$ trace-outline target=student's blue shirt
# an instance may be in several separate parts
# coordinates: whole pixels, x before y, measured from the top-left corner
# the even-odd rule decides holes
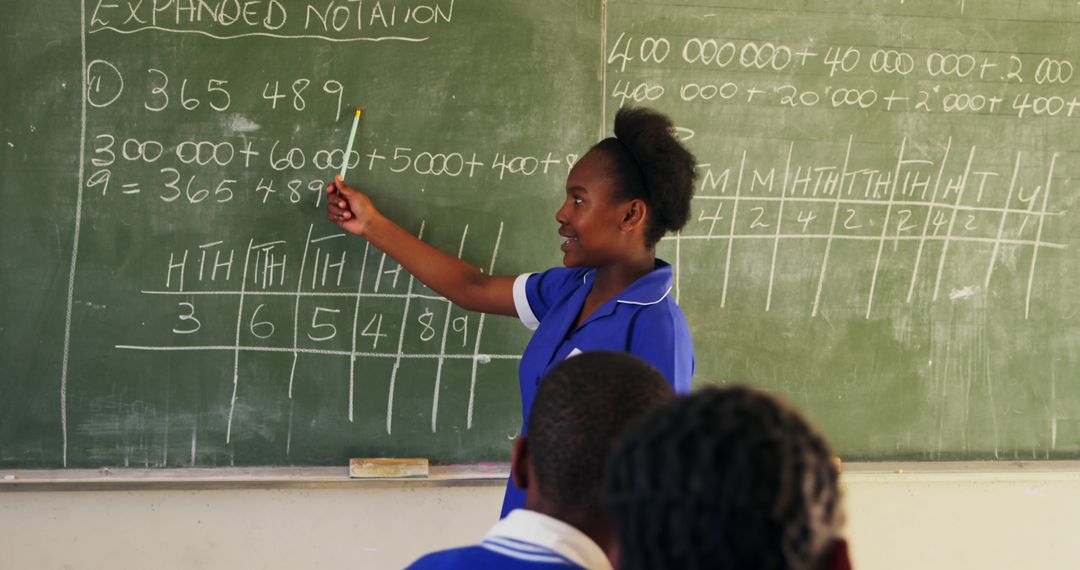
[[[483,546],[477,545],[428,554],[414,562],[406,570],[539,570],[551,568],[566,570],[580,567],[565,560],[552,557],[540,557],[532,559],[522,559],[488,549]]]
[[[450,549],[426,555],[407,567],[408,570],[506,569],[511,570],[539,570],[548,568],[602,570],[612,570],[612,565],[599,545],[580,530],[558,519],[535,511],[520,509],[499,521],[488,533],[479,545]]]
[[[636,281],[615,297],[594,311],[580,327],[573,326],[592,287],[595,268],[555,268],[539,273],[520,276],[514,286],[515,303],[521,321],[535,332],[523,354],[519,369],[523,422],[522,433],[526,431],[528,416],[540,380],[554,365],[573,354],[595,350],[610,350],[628,352],[645,360],[661,371],[678,394],[689,392],[695,363],[692,343],[686,319],[672,296],[672,267],[658,258],[654,270]],[[524,493],[509,483],[501,515],[524,504]]]

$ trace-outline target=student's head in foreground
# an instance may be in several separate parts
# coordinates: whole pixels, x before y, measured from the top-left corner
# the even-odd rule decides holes
[[[621,569],[763,569],[808,570],[850,568],[847,546],[840,533],[843,521],[838,484],[838,472],[829,443],[800,413],[778,399],[760,391],[738,386],[729,388],[707,388],[680,398],[628,428],[610,461],[606,484],[607,502],[615,520]]]
[[[528,435],[520,437],[514,443],[512,476],[516,485],[527,490],[526,508],[552,516],[579,528],[599,543],[610,536],[610,525],[601,498],[605,463],[619,435],[634,421],[674,399],[674,392],[661,373],[643,360],[625,353],[597,351],[583,353],[565,360],[554,367],[541,381],[529,416]]]

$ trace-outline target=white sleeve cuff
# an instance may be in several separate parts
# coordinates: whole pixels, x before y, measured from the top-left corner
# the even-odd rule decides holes
[[[535,316],[529,304],[526,292],[526,284],[528,279],[533,273],[526,273],[518,276],[515,281],[513,287],[513,296],[516,310],[520,319],[524,326],[531,330],[536,330],[539,325],[539,321]]]

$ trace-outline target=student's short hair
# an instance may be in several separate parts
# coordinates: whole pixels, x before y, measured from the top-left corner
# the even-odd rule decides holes
[[[575,512],[584,509],[603,510],[600,498],[606,461],[618,437],[630,423],[674,398],[674,391],[659,371],[644,361],[627,353],[600,351],[592,351],[569,358],[554,366],[542,379],[533,403],[528,422],[528,445],[540,492],[562,512]]]
[[[671,119],[651,109],[623,107],[617,112],[614,123],[614,135],[599,142],[592,148],[602,150],[611,159],[614,172],[624,199],[642,199],[650,209],[645,243],[651,247],[666,233],[680,230],[688,222],[696,172],[696,159],[675,136]]]
[[[822,564],[831,553],[843,522],[838,484],[838,470],[827,440],[799,413],[773,396],[743,386],[724,389],[708,388],[680,398],[627,429],[612,457],[606,483],[607,503],[616,523],[622,569],[649,569],[752,568],[757,569],[811,570]]]

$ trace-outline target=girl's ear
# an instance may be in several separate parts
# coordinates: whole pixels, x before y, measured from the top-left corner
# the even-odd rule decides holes
[[[852,564],[850,558],[848,545],[846,539],[838,539],[832,546],[824,562],[823,568],[826,570],[852,570]]]
[[[511,469],[511,480],[515,486],[524,490],[528,490],[530,484],[529,477],[529,472],[531,459],[528,447],[526,436],[520,435],[514,441],[512,446]]]
[[[648,207],[642,199],[632,199],[627,204],[623,219],[620,225],[620,229],[625,232],[630,232],[644,226],[647,219],[648,211]]]

